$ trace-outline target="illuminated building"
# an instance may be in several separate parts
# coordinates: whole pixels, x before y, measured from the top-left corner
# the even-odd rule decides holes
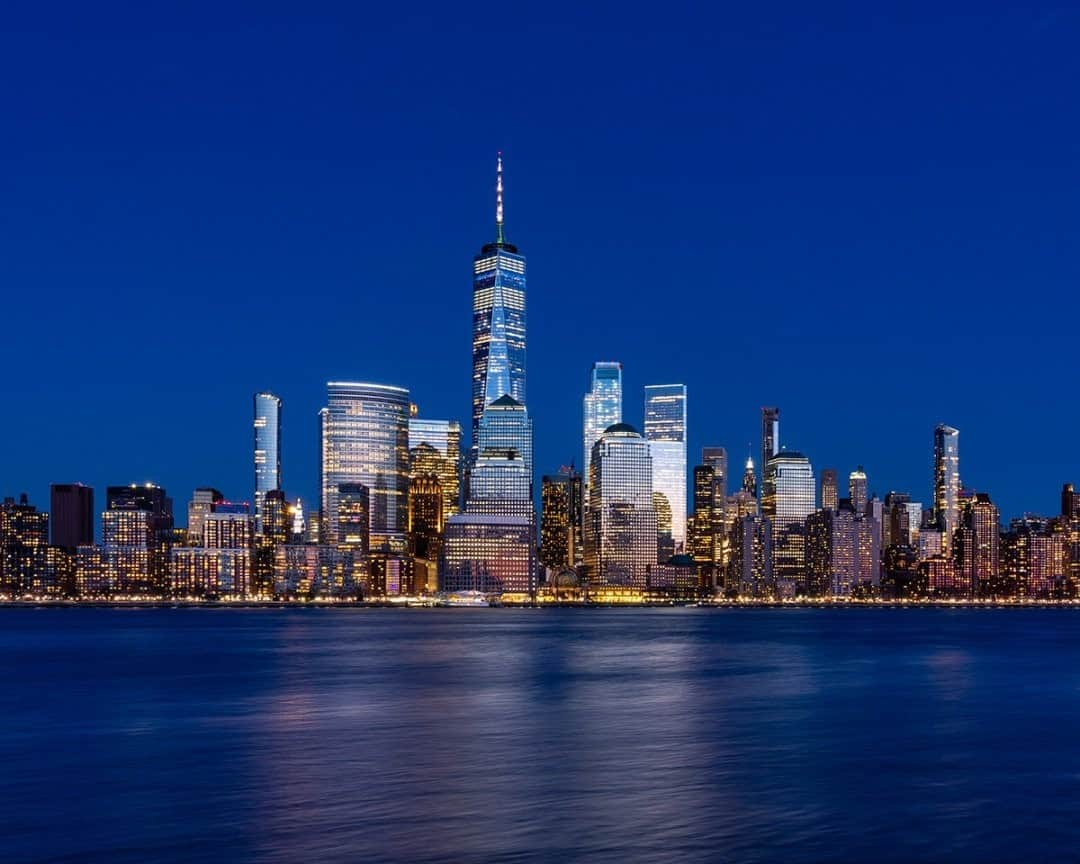
[[[271,393],[255,393],[253,398],[254,430],[254,467],[255,471],[254,502],[255,509],[254,518],[255,533],[260,534],[264,531],[264,499],[268,492],[281,490],[281,426],[282,399]]]
[[[685,549],[686,537],[687,470],[687,392],[684,384],[650,385],[645,387],[644,436],[648,444],[652,461],[652,479],[653,491],[664,496],[671,510],[671,533],[675,552]]]
[[[219,490],[207,487],[196,488],[188,505],[187,539],[187,545],[194,546],[199,546],[203,544],[203,537],[205,518],[212,511],[215,504],[224,500],[224,496]]]
[[[536,590],[533,527],[528,519],[509,515],[478,514],[466,512],[451,517],[446,523],[439,572],[439,588],[444,591],[477,591],[487,593],[530,593]]]
[[[1048,520],[1028,515],[1011,521],[1009,531],[1002,535],[1000,546],[1000,563],[1003,585],[1008,596],[1020,596],[1045,599],[1060,595],[1067,569],[1066,556],[1066,533]]]
[[[816,508],[816,495],[815,480],[811,463],[807,457],[795,451],[781,451],[768,460],[762,486],[761,511],[772,523],[773,573],[782,594],[799,593],[805,586],[805,557],[804,540],[805,520]]]
[[[622,422],[622,363],[609,361],[599,361],[593,364],[590,377],[590,387],[583,400],[583,438],[584,448],[582,466],[583,478],[588,479],[593,445],[608,427]]]
[[[822,470],[820,483],[821,489],[821,500],[820,507],[824,510],[837,510],[839,506],[838,481],[838,475],[836,469],[828,468]]]
[[[50,518],[52,537],[52,545],[64,548],[73,552],[79,545],[93,544],[94,538],[93,488],[79,483],[52,484],[50,491]]]
[[[430,561],[438,561],[444,525],[444,503],[443,492],[438,475],[434,473],[424,473],[410,476],[409,517],[408,535],[410,556]]]
[[[572,468],[566,468],[557,475],[546,475],[542,478],[541,495],[541,528],[540,561],[543,566],[556,573],[564,570],[578,567],[583,561],[583,478]]]
[[[477,452],[501,450],[515,450],[523,461],[531,483],[533,472],[533,439],[532,422],[529,418],[525,405],[508,395],[503,395],[486,406],[480,417],[477,437],[475,441]]]
[[[149,513],[151,528],[158,540],[164,544],[170,541],[174,525],[173,510],[173,502],[164,489],[151,483],[141,485],[115,486],[107,487],[106,498],[106,510],[126,509],[142,510]]]
[[[363,563],[357,560],[352,547],[333,547],[315,544],[294,545],[294,544],[279,545],[275,551],[274,584],[274,594],[285,599],[327,599],[352,600],[362,597],[361,581],[366,577]]]
[[[1080,494],[1075,493],[1073,484],[1069,483],[1063,485],[1061,498],[1062,504],[1059,522],[1064,535],[1066,562],[1066,576],[1063,591],[1065,596],[1074,597],[1080,596]]]
[[[957,576],[963,588],[973,596],[998,595],[1002,592],[997,582],[999,574],[999,553],[1000,519],[999,512],[986,493],[977,493],[973,495],[965,495],[961,500],[960,524],[953,537],[953,556]]]
[[[608,427],[595,444],[592,453],[585,527],[585,571],[588,584],[645,588],[649,572],[657,562],[657,513],[653,502],[651,445],[630,425],[621,423]]]
[[[701,584],[698,570],[692,557],[687,555],[675,555],[666,562],[658,564],[654,567],[649,577],[648,591],[661,592],[671,597],[688,598],[698,596]]]
[[[918,559],[915,551],[910,545],[892,544],[885,551],[881,584],[883,596],[892,599],[925,599],[929,593],[929,588],[918,569]]]
[[[751,457],[748,456],[745,466],[741,487],[743,491],[757,498],[758,488],[754,465]]]
[[[127,595],[160,596],[166,592],[167,582],[163,557],[168,553],[159,541],[155,526],[157,521],[152,510],[138,509],[138,502],[117,502],[118,507],[102,512],[102,535],[100,585],[97,593]]]
[[[9,497],[0,504],[0,595],[15,597],[31,592],[35,582],[43,574],[49,535],[49,514],[38,510],[34,505],[29,504],[27,496],[22,494],[18,502]]]
[[[270,490],[264,498],[263,524],[262,539],[269,544],[282,544],[288,541],[290,530],[290,509],[284,493],[280,490]]]
[[[211,512],[205,515],[203,522],[203,537],[201,545],[209,549],[250,549],[253,542],[253,525],[248,504],[219,501],[213,505]]]
[[[922,516],[922,505],[917,502],[911,502],[909,493],[889,492],[884,500],[884,546],[899,545],[916,547]]]
[[[920,561],[918,565],[918,571],[921,581],[925,584],[928,596],[935,598],[968,598],[968,587],[962,583],[958,577],[952,561],[943,555],[935,555]]]
[[[461,426],[457,421],[441,420],[432,420],[410,417],[408,426],[409,432],[409,474],[434,472],[438,475],[443,494],[443,513],[445,519],[460,511],[462,463],[461,436]]]
[[[776,407],[762,407],[761,412],[761,448],[762,494],[764,494],[764,474],[767,468],[769,459],[780,452],[780,434],[779,425],[780,409]]]
[[[855,514],[855,582],[853,587],[860,590],[863,594],[875,592],[880,585],[881,567],[881,518],[872,512],[868,512],[864,515]]]
[[[382,551],[370,556],[366,570],[366,593],[376,597],[387,597],[417,594],[414,584],[416,559],[389,551]]]
[[[934,438],[934,512],[942,531],[943,554],[947,556],[951,555],[953,535],[959,524],[960,512],[960,489],[958,447],[958,430],[943,424],[936,427]]]
[[[777,587],[773,570],[772,525],[763,515],[745,515],[737,520],[731,533],[731,554],[727,569],[726,592],[729,596],[737,596],[760,599],[768,599],[777,596]]]
[[[480,452],[470,473],[468,495],[465,507],[465,513],[523,517],[535,526],[535,507],[532,495],[532,480],[526,464],[517,451],[513,449],[502,450],[486,449]]]
[[[849,497],[855,513],[860,516],[865,515],[867,511],[867,506],[869,501],[867,477],[861,465],[849,474]]]
[[[856,517],[849,500],[845,499],[836,509],[821,509],[806,517],[806,595],[813,597],[848,597],[858,578],[856,559],[857,538]]]
[[[916,550],[920,561],[944,554],[943,531],[937,526],[936,523],[928,527],[924,522],[916,539]]]
[[[473,371],[472,402],[472,438],[474,451],[480,449],[477,443],[480,420],[485,407],[504,395],[508,395],[523,405],[526,401],[526,261],[515,246],[507,242],[504,236],[502,162],[501,153],[497,162],[496,205],[496,240],[485,245],[474,259],[472,343]]]
[[[404,551],[407,525],[409,393],[406,389],[387,385],[355,382],[328,382],[328,405],[320,413],[322,424],[320,540],[331,547],[340,543],[339,490],[342,484],[363,484],[370,492],[370,548],[381,548],[385,543],[395,550]]]
[[[675,553],[676,545],[672,533],[672,514],[670,505],[666,496],[659,492],[653,491],[653,503],[656,514],[657,536],[657,561],[661,563],[668,561]]]
[[[172,595],[178,597],[214,598],[223,597],[245,598],[251,593],[252,557],[249,548],[237,547],[206,548],[202,547],[178,547],[170,551],[170,579]]]
[[[371,498],[369,488],[361,483],[343,483],[338,486],[338,516],[337,529],[334,533],[337,544],[353,547],[356,554],[362,557],[368,554],[370,547],[370,504]]]
[[[715,496],[715,500],[721,502],[726,498],[728,486],[728,455],[725,447],[719,446],[704,446],[701,452],[701,464],[713,468],[713,481]]]

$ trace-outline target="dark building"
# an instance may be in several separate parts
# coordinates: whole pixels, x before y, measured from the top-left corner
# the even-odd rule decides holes
[[[68,484],[52,484],[50,494],[50,515],[52,538],[52,545],[73,551],[80,545],[91,545],[94,540],[94,497],[92,488],[77,482]]]
[[[555,475],[542,476],[541,499],[542,507],[540,557],[541,564],[555,573],[580,566],[583,559],[583,478],[572,468],[567,468]]]
[[[439,475],[434,472],[417,474],[410,477],[408,525],[408,539],[409,552],[413,557],[433,562],[438,560],[441,547],[444,521],[444,494]]]
[[[44,569],[46,552],[48,544],[48,513],[42,512],[29,503],[25,492],[17,502],[12,498],[5,498],[0,505],[0,595],[19,596],[33,591],[35,581]]]
[[[148,483],[141,486],[134,484],[127,486],[107,486],[106,510],[135,510],[149,512],[151,525],[156,534],[162,538],[169,536],[174,526],[173,502],[162,487]]]
[[[838,481],[838,474],[836,469],[832,468],[822,469],[820,485],[820,507],[824,510],[836,510],[839,506]]]

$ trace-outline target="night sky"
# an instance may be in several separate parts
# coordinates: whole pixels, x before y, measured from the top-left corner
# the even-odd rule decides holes
[[[1006,519],[1025,511],[1056,512],[1061,482],[1080,479],[1075,439],[1080,152],[1078,9],[934,4],[538,4],[307,4],[302,7],[138,4],[37,4],[5,9],[0,40],[0,269],[5,357],[0,489],[48,507],[48,482],[80,480],[96,486],[156,480],[183,506],[195,486],[214,485],[236,500],[251,497],[251,392],[269,388],[284,398],[284,477],[288,493],[314,499],[318,480],[317,416],[328,380],[367,380],[408,386],[424,417],[469,419],[472,256],[494,235],[494,153],[505,152],[507,236],[528,256],[528,405],[535,422],[538,474],[581,459],[581,397],[594,359],[624,362],[625,420],[641,425],[643,384],[682,381],[689,386],[690,466],[705,443],[727,446],[736,478],[750,443],[757,454],[761,405],[781,405],[781,443],[844,475],[861,462],[879,496],[894,488],[930,501],[932,429],[940,421],[959,427],[962,482],[992,495]]]

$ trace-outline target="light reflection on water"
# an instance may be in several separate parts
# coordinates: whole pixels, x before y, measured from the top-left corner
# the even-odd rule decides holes
[[[1064,610],[158,610],[0,610],[0,645],[5,685],[0,691],[0,827],[5,861],[636,861],[1009,860],[1070,854],[1078,835],[1072,804],[1080,790],[1080,742],[1072,730],[1080,700],[1080,614]]]

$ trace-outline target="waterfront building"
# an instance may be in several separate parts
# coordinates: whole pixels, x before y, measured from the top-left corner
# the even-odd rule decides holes
[[[507,394],[523,405],[526,401],[526,261],[516,246],[506,241],[504,232],[502,159],[500,154],[497,161],[496,200],[496,236],[494,242],[486,243],[473,260],[472,358],[473,362],[472,409],[472,438],[474,452],[478,450],[478,435],[481,416],[486,406]]]
[[[410,475],[408,539],[410,556],[435,563],[439,557],[445,520],[443,491],[438,474],[431,472]]]
[[[1064,588],[1067,569],[1066,546],[1066,533],[1059,524],[1037,517],[1027,515],[1011,520],[1009,531],[1001,535],[1000,546],[1000,563],[1002,582],[1006,595],[1044,599],[1061,596]]]
[[[450,517],[445,527],[439,581],[440,590],[449,592],[476,591],[487,593],[531,593],[536,591],[533,528],[528,518],[510,515],[481,514],[467,512]]]
[[[202,546],[205,520],[207,515],[212,512],[215,504],[224,500],[224,496],[219,490],[209,487],[195,488],[187,509],[188,517],[186,535],[186,545],[193,546]]]
[[[772,522],[773,574],[780,590],[785,596],[805,590],[805,549],[804,542],[805,520],[816,508],[816,489],[812,465],[807,457],[795,451],[781,451],[769,459],[762,488],[761,511]]]
[[[92,544],[94,540],[94,499],[93,488],[79,483],[53,484],[50,488],[50,521],[52,536],[52,545],[66,549],[72,552],[80,545]]]
[[[535,525],[535,507],[532,494],[532,478],[527,466],[518,451],[512,449],[484,449],[479,454],[470,473],[468,496],[465,508],[465,513],[513,516],[527,519],[531,525]]]
[[[336,545],[352,547],[359,557],[367,556],[370,548],[371,502],[370,491],[367,486],[361,483],[341,483],[338,488],[338,518],[337,529],[333,534]]]
[[[953,535],[959,525],[960,517],[960,488],[958,446],[959,430],[942,424],[936,427],[934,437],[934,512],[938,523],[942,530],[942,541],[943,553],[947,556],[951,555]]]
[[[645,387],[644,436],[648,444],[652,461],[653,491],[664,496],[671,512],[671,535],[675,552],[682,552],[686,543],[687,461],[687,392],[684,384],[650,385]]]
[[[765,517],[756,513],[741,517],[736,521],[731,534],[731,554],[727,570],[726,591],[727,595],[759,599],[769,599],[777,597],[777,587],[773,570],[772,523]]]
[[[172,596],[182,598],[247,598],[252,592],[252,553],[248,547],[176,547],[170,551],[170,582]]]
[[[218,501],[213,506],[211,511],[203,518],[203,533],[201,546],[210,549],[250,549],[253,544],[253,525],[249,504]]]
[[[857,549],[857,518],[849,500],[839,501],[837,509],[821,509],[806,517],[806,594],[811,597],[849,597],[858,580]]]
[[[268,492],[282,490],[281,465],[282,400],[270,392],[260,392],[253,395],[254,464],[255,481],[254,486],[254,526],[256,534],[264,533],[264,501]]]
[[[443,513],[445,519],[460,511],[461,501],[462,453],[461,445],[462,433],[460,423],[450,420],[431,420],[411,416],[408,423],[409,475],[435,472],[438,476],[443,495]]]
[[[622,423],[608,427],[594,446],[591,461],[585,536],[585,570],[588,584],[646,588],[649,573],[657,561],[657,515],[653,499],[653,469],[650,444],[630,425]]]
[[[373,549],[388,545],[396,551],[404,551],[408,512],[408,423],[410,411],[409,393],[406,389],[389,385],[355,382],[328,382],[328,406],[320,411],[322,433],[321,462],[321,527],[319,538],[325,545],[336,546],[341,542],[339,505],[342,484],[363,484],[369,490],[370,544]]]
[[[541,493],[541,522],[540,563],[555,575],[564,570],[580,567],[583,561],[583,478],[572,468],[563,468],[557,475],[546,475],[542,478]]]
[[[952,550],[958,579],[963,587],[971,596],[1001,595],[1001,588],[997,583],[999,566],[1000,515],[997,507],[992,503],[988,494],[976,493],[962,495],[959,527],[954,534]]]
[[[174,526],[173,503],[165,489],[152,483],[146,483],[141,485],[135,484],[124,486],[108,486],[106,492],[106,506],[108,511],[117,510],[140,510],[150,514],[149,519],[152,530],[157,540],[166,546],[171,540]]]
[[[44,571],[49,538],[49,514],[30,504],[24,492],[17,502],[11,497],[5,498],[0,505],[0,596],[17,597],[32,591],[35,581],[40,579]]]
[[[598,361],[592,366],[589,388],[583,399],[583,451],[582,472],[586,485],[589,472],[593,445],[608,427],[622,422],[622,363],[611,361]]]

